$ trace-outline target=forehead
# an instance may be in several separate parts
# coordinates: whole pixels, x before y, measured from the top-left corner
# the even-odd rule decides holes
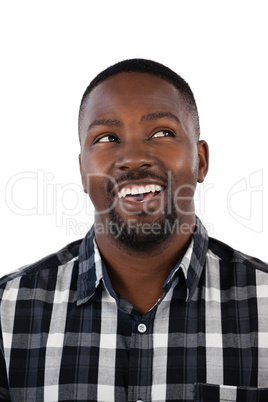
[[[101,97],[103,102],[105,98],[110,96],[120,98],[133,98],[134,101],[136,96],[140,96],[141,94],[146,95],[146,98],[156,99],[157,96],[169,98],[176,98],[177,101],[181,99],[178,89],[174,87],[171,83],[155,75],[146,73],[127,72],[123,72],[110,77],[96,86],[90,94],[86,102],[89,105],[93,103]]]
[[[161,111],[176,114],[181,121],[185,120],[186,105],[178,89],[165,80],[157,76],[145,73],[140,73],[129,72],[118,74],[109,78],[95,87],[84,102],[82,116],[80,124],[81,135],[87,128],[93,120],[108,117],[121,119],[127,116],[138,117],[148,113],[159,112]]]

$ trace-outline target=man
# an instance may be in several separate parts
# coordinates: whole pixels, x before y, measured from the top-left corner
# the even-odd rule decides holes
[[[208,169],[208,145],[199,139],[198,113],[192,91],[184,80],[165,66],[148,60],[133,59],[121,62],[100,73],[90,84],[82,99],[79,117],[79,133],[81,145],[80,166],[84,191],[89,194],[96,210],[94,226],[83,240],[71,244],[59,252],[2,279],[1,283],[1,343],[0,390],[1,400],[24,401],[182,401],[268,401],[268,267],[263,262],[243,254],[216,240],[208,238],[206,231],[195,214],[193,197],[197,182],[203,182]]]

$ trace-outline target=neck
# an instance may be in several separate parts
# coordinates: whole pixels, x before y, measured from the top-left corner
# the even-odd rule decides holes
[[[152,308],[157,301],[163,294],[163,285],[169,274],[185,253],[191,240],[195,219],[192,225],[188,225],[191,230],[172,235],[161,244],[146,250],[134,250],[123,245],[119,241],[108,235],[100,234],[96,234],[96,241],[101,254],[106,266],[113,288],[143,314]]]

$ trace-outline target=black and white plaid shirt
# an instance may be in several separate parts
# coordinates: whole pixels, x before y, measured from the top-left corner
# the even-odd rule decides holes
[[[148,313],[142,316],[125,300],[119,297],[113,290],[94,241],[94,231],[90,231],[83,241],[74,242],[59,252],[2,279],[0,283],[1,309],[0,360],[0,400],[17,402],[60,401],[142,402],[177,401],[237,401],[268,402],[268,266],[258,260],[248,257],[213,239],[208,239],[205,229],[197,218],[197,224],[192,243],[184,257],[171,273],[164,286],[165,294]]]

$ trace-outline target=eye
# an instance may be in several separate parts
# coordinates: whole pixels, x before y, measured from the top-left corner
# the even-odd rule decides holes
[[[152,138],[169,137],[174,137],[174,135],[172,131],[168,130],[160,130],[158,131],[152,135]]]
[[[95,143],[105,143],[116,142],[118,141],[117,137],[116,137],[113,135],[106,135],[96,140]]]

